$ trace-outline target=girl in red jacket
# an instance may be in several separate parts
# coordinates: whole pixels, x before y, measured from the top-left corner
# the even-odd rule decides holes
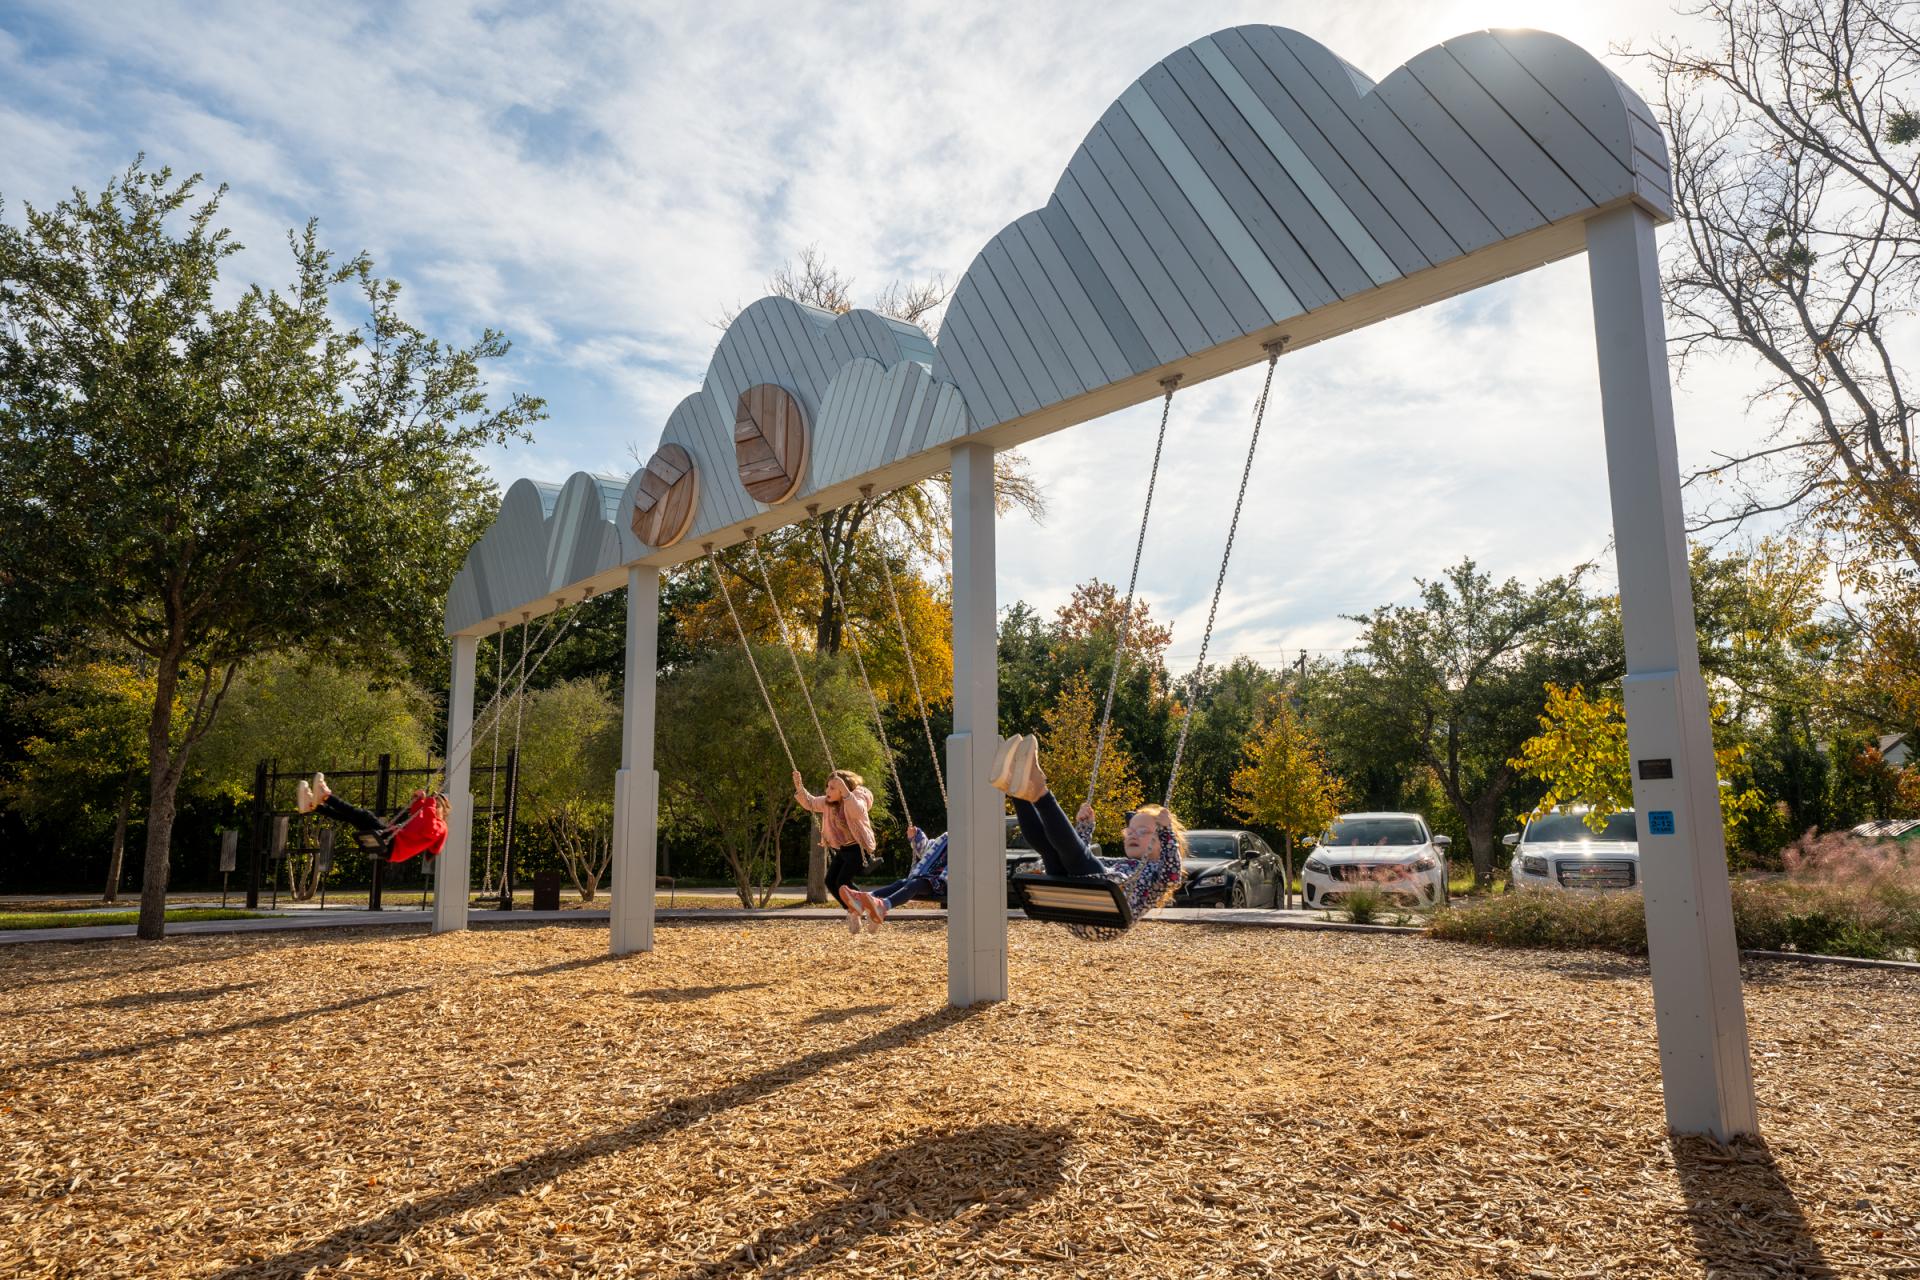
[[[388,860],[395,863],[407,861],[421,853],[434,857],[442,851],[447,834],[446,819],[450,806],[445,794],[416,790],[404,816],[394,823],[388,823],[372,812],[349,804],[333,794],[322,773],[316,773],[311,782],[301,781],[297,788],[297,808],[300,813],[318,812],[350,824],[360,831],[380,836],[389,842]]]

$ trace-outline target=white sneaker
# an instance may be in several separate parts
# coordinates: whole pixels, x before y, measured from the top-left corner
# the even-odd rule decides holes
[[[324,777],[323,773],[316,771],[311,780],[310,788],[313,801],[316,806],[332,795],[331,791]]]
[[[1007,793],[1013,797],[1031,802],[1036,801],[1048,791],[1048,783],[1038,761],[1039,747],[1037,736],[1029,734],[1022,739],[1022,749],[1015,754],[1011,765]]]
[[[847,927],[850,934],[857,936],[863,930],[863,914],[857,903],[850,895],[859,892],[843,885],[838,892],[842,905],[847,909]]]
[[[989,780],[991,786],[1004,792],[1009,790],[1012,766],[1021,748],[1023,739],[1020,734],[1005,739],[994,760],[993,770]]]
[[[312,812],[316,806],[310,785],[306,780],[300,780],[296,786],[296,809],[299,814],[306,814]]]

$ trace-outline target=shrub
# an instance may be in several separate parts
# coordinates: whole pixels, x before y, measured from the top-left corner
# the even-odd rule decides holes
[[[1879,959],[1920,957],[1920,851],[1839,836],[1806,836],[1783,852],[1784,875],[1772,878],[1734,881],[1732,899],[1736,936],[1741,949],[1787,951]],[[1435,914],[1428,928],[1435,938],[1488,945],[1558,949],[1596,948],[1644,955],[1647,948],[1643,901],[1639,893],[1575,894],[1530,890],[1482,900]]]
[[[1341,902],[1352,924],[1372,924],[1378,922],[1387,904],[1387,900],[1382,891],[1372,885],[1361,884],[1347,893]]]

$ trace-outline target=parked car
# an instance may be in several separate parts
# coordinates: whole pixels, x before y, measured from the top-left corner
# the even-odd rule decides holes
[[[1188,831],[1188,852],[1184,861],[1182,881],[1173,895],[1170,905],[1186,907],[1211,906],[1259,907],[1277,905],[1283,874],[1278,856],[1254,833],[1239,829],[1209,829]]]
[[[1612,813],[1599,833],[1586,824],[1587,806],[1545,815],[1528,822],[1521,833],[1509,833],[1503,841],[1514,850],[1509,878],[1510,888],[1611,890],[1635,888],[1640,884],[1636,813],[1630,810]]]
[[[1340,815],[1315,842],[1302,869],[1303,905],[1314,908],[1336,906],[1358,885],[1370,884],[1391,900],[1412,907],[1433,907],[1447,900],[1447,849],[1451,838],[1432,834],[1422,816],[1411,813],[1366,812]]]

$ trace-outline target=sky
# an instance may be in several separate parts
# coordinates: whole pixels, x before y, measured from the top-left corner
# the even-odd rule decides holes
[[[670,410],[700,383],[725,313],[761,295],[768,275],[808,245],[850,276],[863,303],[893,280],[958,279],[981,246],[1007,222],[1042,203],[1091,124],[1142,71],[1183,43],[1246,21],[1293,26],[1378,79],[1432,43],[1481,27],[1542,27],[1584,45],[1650,98],[1644,67],[1611,49],[1697,33],[1667,5],[1632,0],[1310,4],[1077,0],[1046,3],[420,3],[86,3],[9,0],[0,6],[0,187],[9,220],[81,187],[96,192],[136,155],[229,185],[223,216],[247,249],[228,264],[232,284],[288,280],[287,230],[317,216],[323,243],[345,254],[365,249],[404,286],[403,312],[439,337],[468,342],[489,325],[508,334],[514,351],[487,370],[493,387],[545,396],[551,413],[532,442],[489,455],[496,478],[562,480],[577,469],[625,474],[652,449]],[[1585,257],[1578,257],[1316,346],[1282,362],[1210,656],[1250,655],[1271,664],[1342,649],[1358,630],[1345,616],[1403,600],[1462,558],[1529,583],[1591,561],[1612,582],[1609,520]],[[1050,508],[1043,523],[1011,515],[999,527],[999,598],[1050,610],[1090,576],[1125,583],[1157,418],[1157,403],[1064,431],[1025,447]],[[1197,652],[1261,376],[1253,368],[1179,393],[1140,582],[1157,615],[1174,621],[1174,665]],[[1682,467],[1752,438],[1746,368],[1705,365],[1675,388]]]

